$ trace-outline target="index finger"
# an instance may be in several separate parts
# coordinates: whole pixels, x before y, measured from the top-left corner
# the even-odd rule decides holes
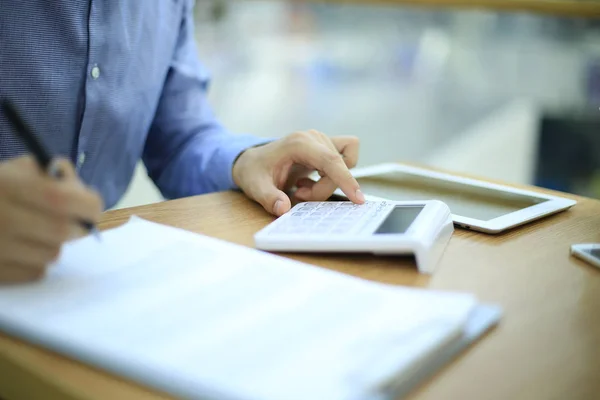
[[[352,202],[360,204],[365,202],[364,196],[360,190],[360,186],[349,170],[340,154],[319,143],[310,141],[300,146],[294,146],[298,161],[323,173],[333,181]]]
[[[11,186],[9,189],[12,194],[15,201],[28,207],[40,210],[44,212],[63,217],[87,220],[95,223],[99,218],[103,209],[103,205],[102,198],[94,191],[73,180],[56,181],[48,177],[31,177],[25,180],[19,180],[19,175],[8,182]]]

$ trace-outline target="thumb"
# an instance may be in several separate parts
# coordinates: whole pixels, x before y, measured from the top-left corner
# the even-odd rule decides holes
[[[291,209],[291,202],[288,196],[282,191],[277,188],[273,182],[271,176],[266,176],[262,177],[258,177],[254,181],[249,194],[251,198],[263,206],[265,210],[279,217],[287,212]]]

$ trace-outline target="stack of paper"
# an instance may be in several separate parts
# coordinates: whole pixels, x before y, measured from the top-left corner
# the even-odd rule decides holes
[[[89,237],[67,244],[60,259],[43,282],[0,288],[0,330],[179,397],[211,399],[319,400],[392,398],[405,393],[496,322],[500,314],[496,308],[482,306],[469,294],[443,293],[378,284],[133,217],[126,225],[102,234],[102,241]]]

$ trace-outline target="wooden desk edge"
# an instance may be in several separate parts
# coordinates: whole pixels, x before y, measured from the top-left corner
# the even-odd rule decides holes
[[[485,10],[503,12],[517,12],[521,13],[525,12],[530,13],[591,19],[600,18],[600,3],[593,1],[547,0],[493,0],[483,1],[461,0],[309,0],[314,2],[318,1],[322,3],[340,3],[370,5],[391,5],[430,8],[458,9],[467,11],[472,10]]]

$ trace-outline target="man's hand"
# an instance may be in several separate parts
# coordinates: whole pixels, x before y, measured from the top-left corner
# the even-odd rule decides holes
[[[284,192],[295,186],[299,189],[294,193],[298,199],[306,201],[325,201],[339,187],[350,200],[358,204],[364,203],[365,199],[349,169],[355,166],[358,160],[359,142],[355,137],[329,137],[315,130],[304,132],[298,132],[268,144],[246,150],[237,160],[233,168],[233,178],[235,183],[251,198],[259,203],[270,213],[279,216],[290,210],[292,202]],[[310,180],[308,175],[316,170],[321,177],[317,182]]]
[[[79,180],[70,163],[64,160],[56,160],[56,166],[63,173],[64,179],[60,181],[54,180],[43,173],[31,157],[21,157],[5,162],[0,162],[0,283],[20,282],[38,279],[44,275],[48,265],[58,257],[62,245],[66,240],[85,234],[75,220],[82,219],[97,222],[103,209],[103,204],[99,195],[86,188]]]

